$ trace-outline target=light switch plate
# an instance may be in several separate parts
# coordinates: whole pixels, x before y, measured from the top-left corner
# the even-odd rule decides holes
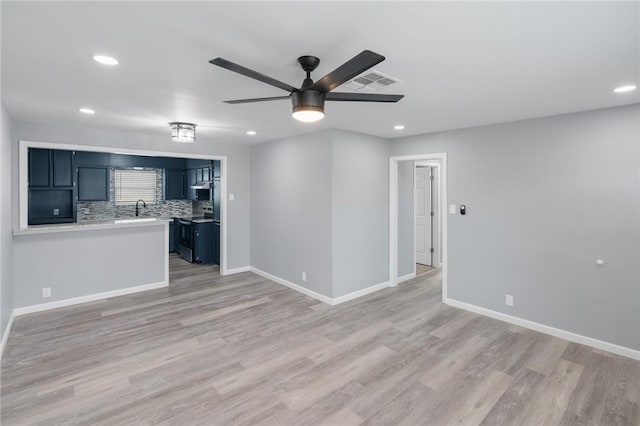
[[[449,207],[449,214],[454,215],[456,214],[456,205],[454,204],[450,204]]]
[[[230,201],[234,201],[235,197],[233,193],[230,193],[229,195],[229,199]]]

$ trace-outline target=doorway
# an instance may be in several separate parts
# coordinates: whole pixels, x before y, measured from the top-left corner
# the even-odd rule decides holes
[[[433,268],[442,267],[442,296],[445,301],[447,297],[447,218],[446,214],[447,196],[447,158],[446,153],[399,156],[390,158],[390,195],[389,282],[392,287],[400,282],[415,277],[417,272],[423,268]]]

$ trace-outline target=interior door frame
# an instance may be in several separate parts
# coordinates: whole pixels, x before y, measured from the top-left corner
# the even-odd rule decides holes
[[[437,188],[432,187],[432,208],[434,203],[440,208],[442,203],[441,194],[441,177],[442,173],[440,161],[428,160],[414,162],[414,170],[418,167],[431,167],[437,183]],[[432,258],[433,267],[441,267],[442,265],[441,259],[442,245],[440,241],[442,236],[442,227],[441,208],[434,211],[437,213],[437,221],[433,222],[434,226],[432,230],[432,243],[434,247],[434,252]],[[434,233],[437,228],[437,238],[434,238]],[[437,197],[433,197],[433,192],[435,189]],[[415,233],[414,231],[414,246],[415,244]],[[415,263],[417,263],[417,259],[414,259]],[[416,272],[416,268],[414,268],[414,272]]]
[[[221,168],[221,181],[220,208],[221,212],[220,249],[220,275],[225,275],[237,272],[236,270],[229,271],[227,260],[228,249],[227,218],[227,205],[228,161],[227,156],[169,151],[159,151],[129,148],[95,146],[38,141],[20,140],[19,145],[18,192],[19,203],[18,230],[28,228],[28,148],[35,148],[54,149],[75,151],[100,152],[134,155],[153,156],[192,159],[219,160]],[[167,232],[167,248],[165,258],[165,277],[167,284],[169,281],[169,267],[168,236]]]
[[[448,242],[448,226],[447,205],[448,207],[447,153],[431,153],[429,154],[420,154],[397,156],[393,156],[389,158],[389,285],[393,287],[397,286],[399,282],[398,271],[398,165],[399,161],[412,161],[439,160],[440,164],[440,206],[442,241],[442,301],[447,300],[448,266],[448,258],[447,254]],[[414,256],[414,276],[415,274],[415,210],[414,213],[414,246],[413,250]],[[414,166],[414,176],[415,174],[415,164]]]
[[[414,264],[413,273],[417,275],[417,251],[416,247],[417,239],[417,213],[418,207],[416,194],[417,184],[417,178],[418,168],[421,167],[423,168],[428,167],[434,168],[431,165],[419,164],[423,162],[413,162],[413,203],[414,207],[413,234],[414,259],[413,264]],[[433,243],[433,218],[429,217],[431,229],[430,234],[431,239],[430,244],[431,246]],[[431,209],[433,209],[433,188],[432,185],[429,192]],[[434,266],[434,253],[430,253],[431,257],[431,266]],[[429,181],[428,184],[433,185],[433,181]],[[433,175],[433,170],[431,172]]]

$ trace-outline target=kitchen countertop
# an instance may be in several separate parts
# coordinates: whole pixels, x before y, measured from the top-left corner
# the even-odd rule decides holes
[[[75,223],[50,224],[42,225],[32,225],[26,228],[13,230],[13,235],[29,235],[51,233],[80,231],[110,229],[164,225],[170,222],[171,218],[157,217],[139,217],[137,218],[123,218],[110,220]]]

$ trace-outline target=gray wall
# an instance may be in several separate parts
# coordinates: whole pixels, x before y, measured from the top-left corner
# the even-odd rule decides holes
[[[640,349],[640,180],[640,105],[627,106],[397,139],[392,142],[391,155],[448,152],[449,204],[467,204],[468,215],[448,216],[449,276],[448,289],[450,298],[635,349]],[[511,308],[504,305],[505,292],[514,295],[515,305]],[[601,269],[594,264],[599,257],[606,262]]]
[[[398,163],[398,265],[398,278],[415,272],[415,265],[414,261],[415,255],[414,232],[415,232],[414,223],[414,198],[415,194],[414,187],[414,161],[402,161]]]
[[[14,304],[16,308],[148,284],[164,282],[165,240],[165,225],[155,225],[153,226],[29,235],[14,235],[14,272],[16,285],[14,289]],[[42,287],[52,287],[52,296],[46,299],[42,298]]]
[[[126,148],[179,153],[221,155],[228,156],[228,192],[235,194],[235,200],[228,202],[227,230],[228,234],[228,268],[249,266],[249,146],[222,142],[215,137],[199,134],[197,142],[193,144],[175,144],[170,141],[168,128],[165,136],[131,132],[124,132],[111,129],[85,126],[75,126],[15,121],[13,131],[13,139],[16,146],[14,153],[14,168],[13,175],[16,182],[18,178],[18,157],[17,140],[24,140],[98,146],[113,148]],[[14,204],[14,222],[18,224],[18,196],[16,192],[13,196]]]
[[[332,197],[332,183],[331,170],[332,152],[330,132],[325,131],[256,145],[251,147],[251,265],[257,268],[326,296],[332,297],[331,233]],[[303,282],[300,275],[303,271],[307,273],[307,281]]]
[[[12,129],[10,118],[3,104],[0,104],[1,112],[0,159],[0,272],[0,341],[3,336],[13,308],[13,270],[12,231],[12,205],[11,201],[12,191]]]
[[[338,130],[326,130],[315,133],[251,146],[251,265],[264,271],[326,296],[333,298],[383,282],[388,281],[388,167],[389,145],[385,139]],[[300,275],[304,270],[307,274],[307,281],[303,282]]]
[[[333,184],[332,195],[332,235],[333,298],[377,284],[388,281],[388,228],[389,214],[388,187],[389,142],[384,139],[356,133],[337,130],[331,131],[333,151],[332,180]]]

